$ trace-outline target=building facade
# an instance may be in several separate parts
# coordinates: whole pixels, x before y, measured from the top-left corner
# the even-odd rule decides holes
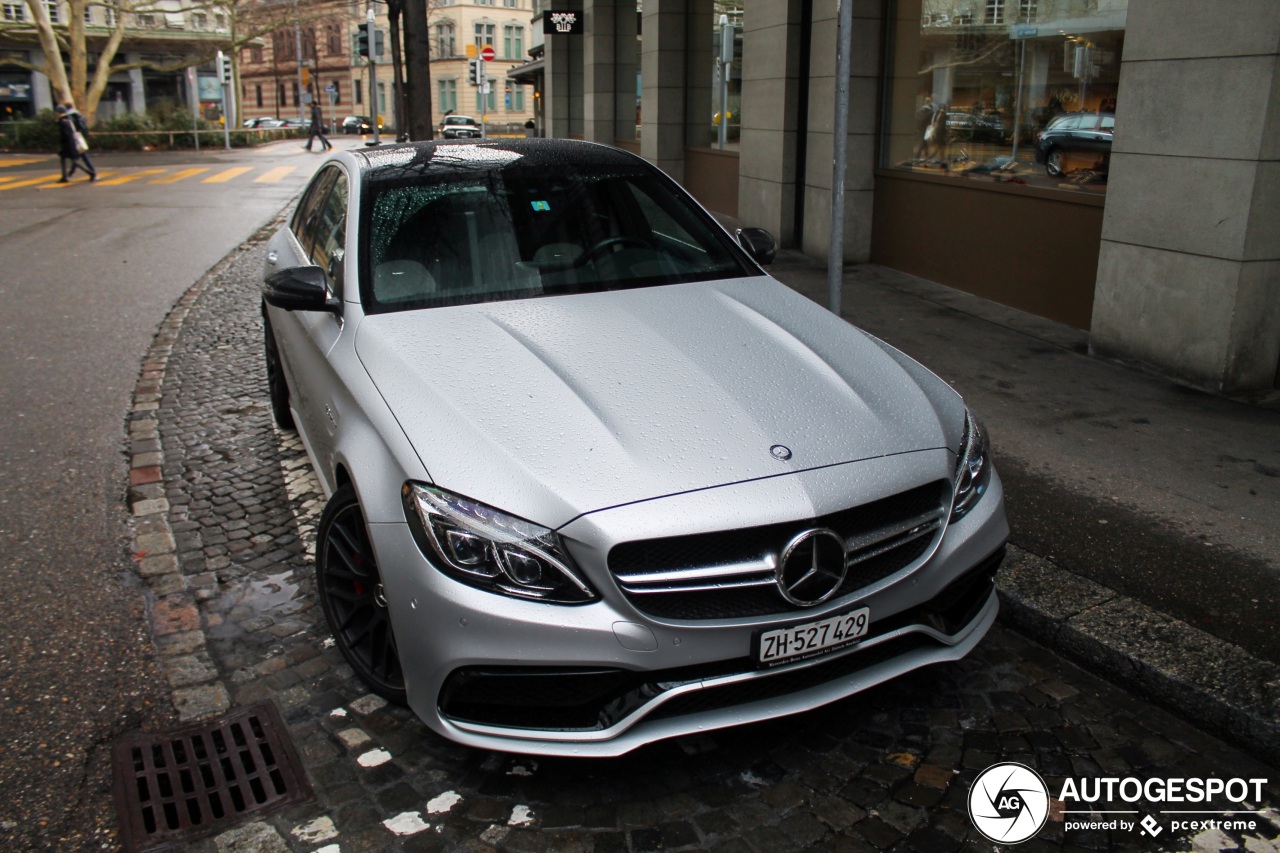
[[[846,183],[845,260],[878,262],[1090,331],[1095,351],[1137,361],[1201,386],[1230,392],[1280,387],[1280,4],[1264,0],[854,0]],[[583,34],[547,34],[542,68],[546,135],[591,139],[633,149],[680,180],[710,209],[771,230],[785,244],[825,258],[830,238],[837,21],[836,0],[566,0],[555,8],[582,14]]]
[[[479,120],[483,112],[491,127],[504,132],[523,128],[524,123],[534,117],[535,88],[519,81],[508,80],[507,71],[527,61],[532,46],[531,19],[533,15],[531,0],[476,0],[469,2],[438,1],[430,4],[428,17],[432,55],[431,74],[433,89],[433,124],[438,126],[446,114],[470,115]],[[470,81],[469,62],[484,46],[492,46],[496,58],[485,65],[489,92],[485,95]]]
[[[89,4],[82,9],[89,74],[93,75],[98,57],[115,29],[119,15],[124,17],[125,32],[112,65],[133,65],[143,63],[159,68],[179,66],[194,57],[208,56],[229,40],[232,26],[225,12],[203,6],[196,8],[180,0],[161,0],[147,6],[145,12],[122,12],[108,5]],[[44,57],[35,36],[31,14],[24,0],[0,1],[0,122],[32,117],[40,110],[53,108],[56,100],[47,75],[22,67],[19,62],[40,66]],[[96,111],[98,120],[162,105],[189,105],[193,96],[186,70],[152,70],[140,67],[113,73]],[[70,22],[71,6],[59,0],[45,0],[45,10],[56,30],[66,30]],[[216,101],[217,86],[211,64],[204,75],[210,79],[205,91]]]

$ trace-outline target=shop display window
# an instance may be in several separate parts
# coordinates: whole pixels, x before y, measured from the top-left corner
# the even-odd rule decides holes
[[[1117,112],[1117,92],[1129,0],[898,0],[891,33],[881,157],[881,167],[965,180],[990,181],[1084,193],[1105,193]]]

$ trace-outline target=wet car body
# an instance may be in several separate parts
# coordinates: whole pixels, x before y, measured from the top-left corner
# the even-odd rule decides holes
[[[669,179],[639,158],[602,146],[549,139],[494,143],[430,143],[339,153],[315,177],[292,220],[270,243],[264,311],[269,381],[278,420],[296,425],[330,502],[320,526],[316,565],[321,598],[342,651],[376,691],[407,703],[432,729],[455,741],[485,748],[540,754],[613,756],[658,739],[805,711],[926,664],[961,658],[985,635],[998,610],[992,581],[1008,534],[1001,489],[978,425],[954,391],[913,361],[774,281],[752,259],[768,260],[751,234],[739,235],[747,253]]]

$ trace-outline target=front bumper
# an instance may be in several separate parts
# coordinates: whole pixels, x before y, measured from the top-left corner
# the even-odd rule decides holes
[[[433,729],[451,740],[475,747],[528,754],[591,756],[616,756],[653,741],[778,717],[819,707],[931,663],[961,659],[974,648],[994,622],[998,608],[993,581],[1008,533],[999,478],[994,476],[987,495],[970,514],[951,528],[935,552],[918,566],[835,608],[793,612],[777,617],[699,623],[654,619],[635,610],[613,589],[591,605],[563,606],[516,600],[464,586],[431,567],[404,523],[370,524],[370,531],[385,581],[411,708]],[[867,605],[874,616],[868,635],[855,646],[812,660],[758,671],[750,658],[752,637],[760,629],[794,624]],[[592,583],[601,588],[601,577],[590,572]]]

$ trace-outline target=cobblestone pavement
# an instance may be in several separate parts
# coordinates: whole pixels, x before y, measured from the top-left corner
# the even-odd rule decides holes
[[[1066,777],[1155,776],[1268,778],[1263,801],[1247,803],[1258,828],[1250,832],[1163,830],[1155,841],[1134,831],[1066,830],[1060,814],[1020,849],[1280,849],[1280,774],[999,625],[967,661],[931,667],[810,714],[654,745],[611,760],[536,759],[465,748],[440,739],[412,715],[364,691],[334,646],[315,598],[309,545],[322,500],[298,441],[272,428],[264,379],[257,291],[263,249],[255,243],[205,279],[176,306],[146,361],[131,425],[134,511],[139,571],[155,595],[151,626],[179,715],[192,720],[268,698],[281,708],[317,798],[191,845],[194,851],[539,850],[622,850],[821,851],[994,849],[970,824],[965,801],[976,774],[999,761],[1018,761],[1038,770],[1056,793]],[[1141,801],[1131,819],[1158,812],[1159,807]]]

